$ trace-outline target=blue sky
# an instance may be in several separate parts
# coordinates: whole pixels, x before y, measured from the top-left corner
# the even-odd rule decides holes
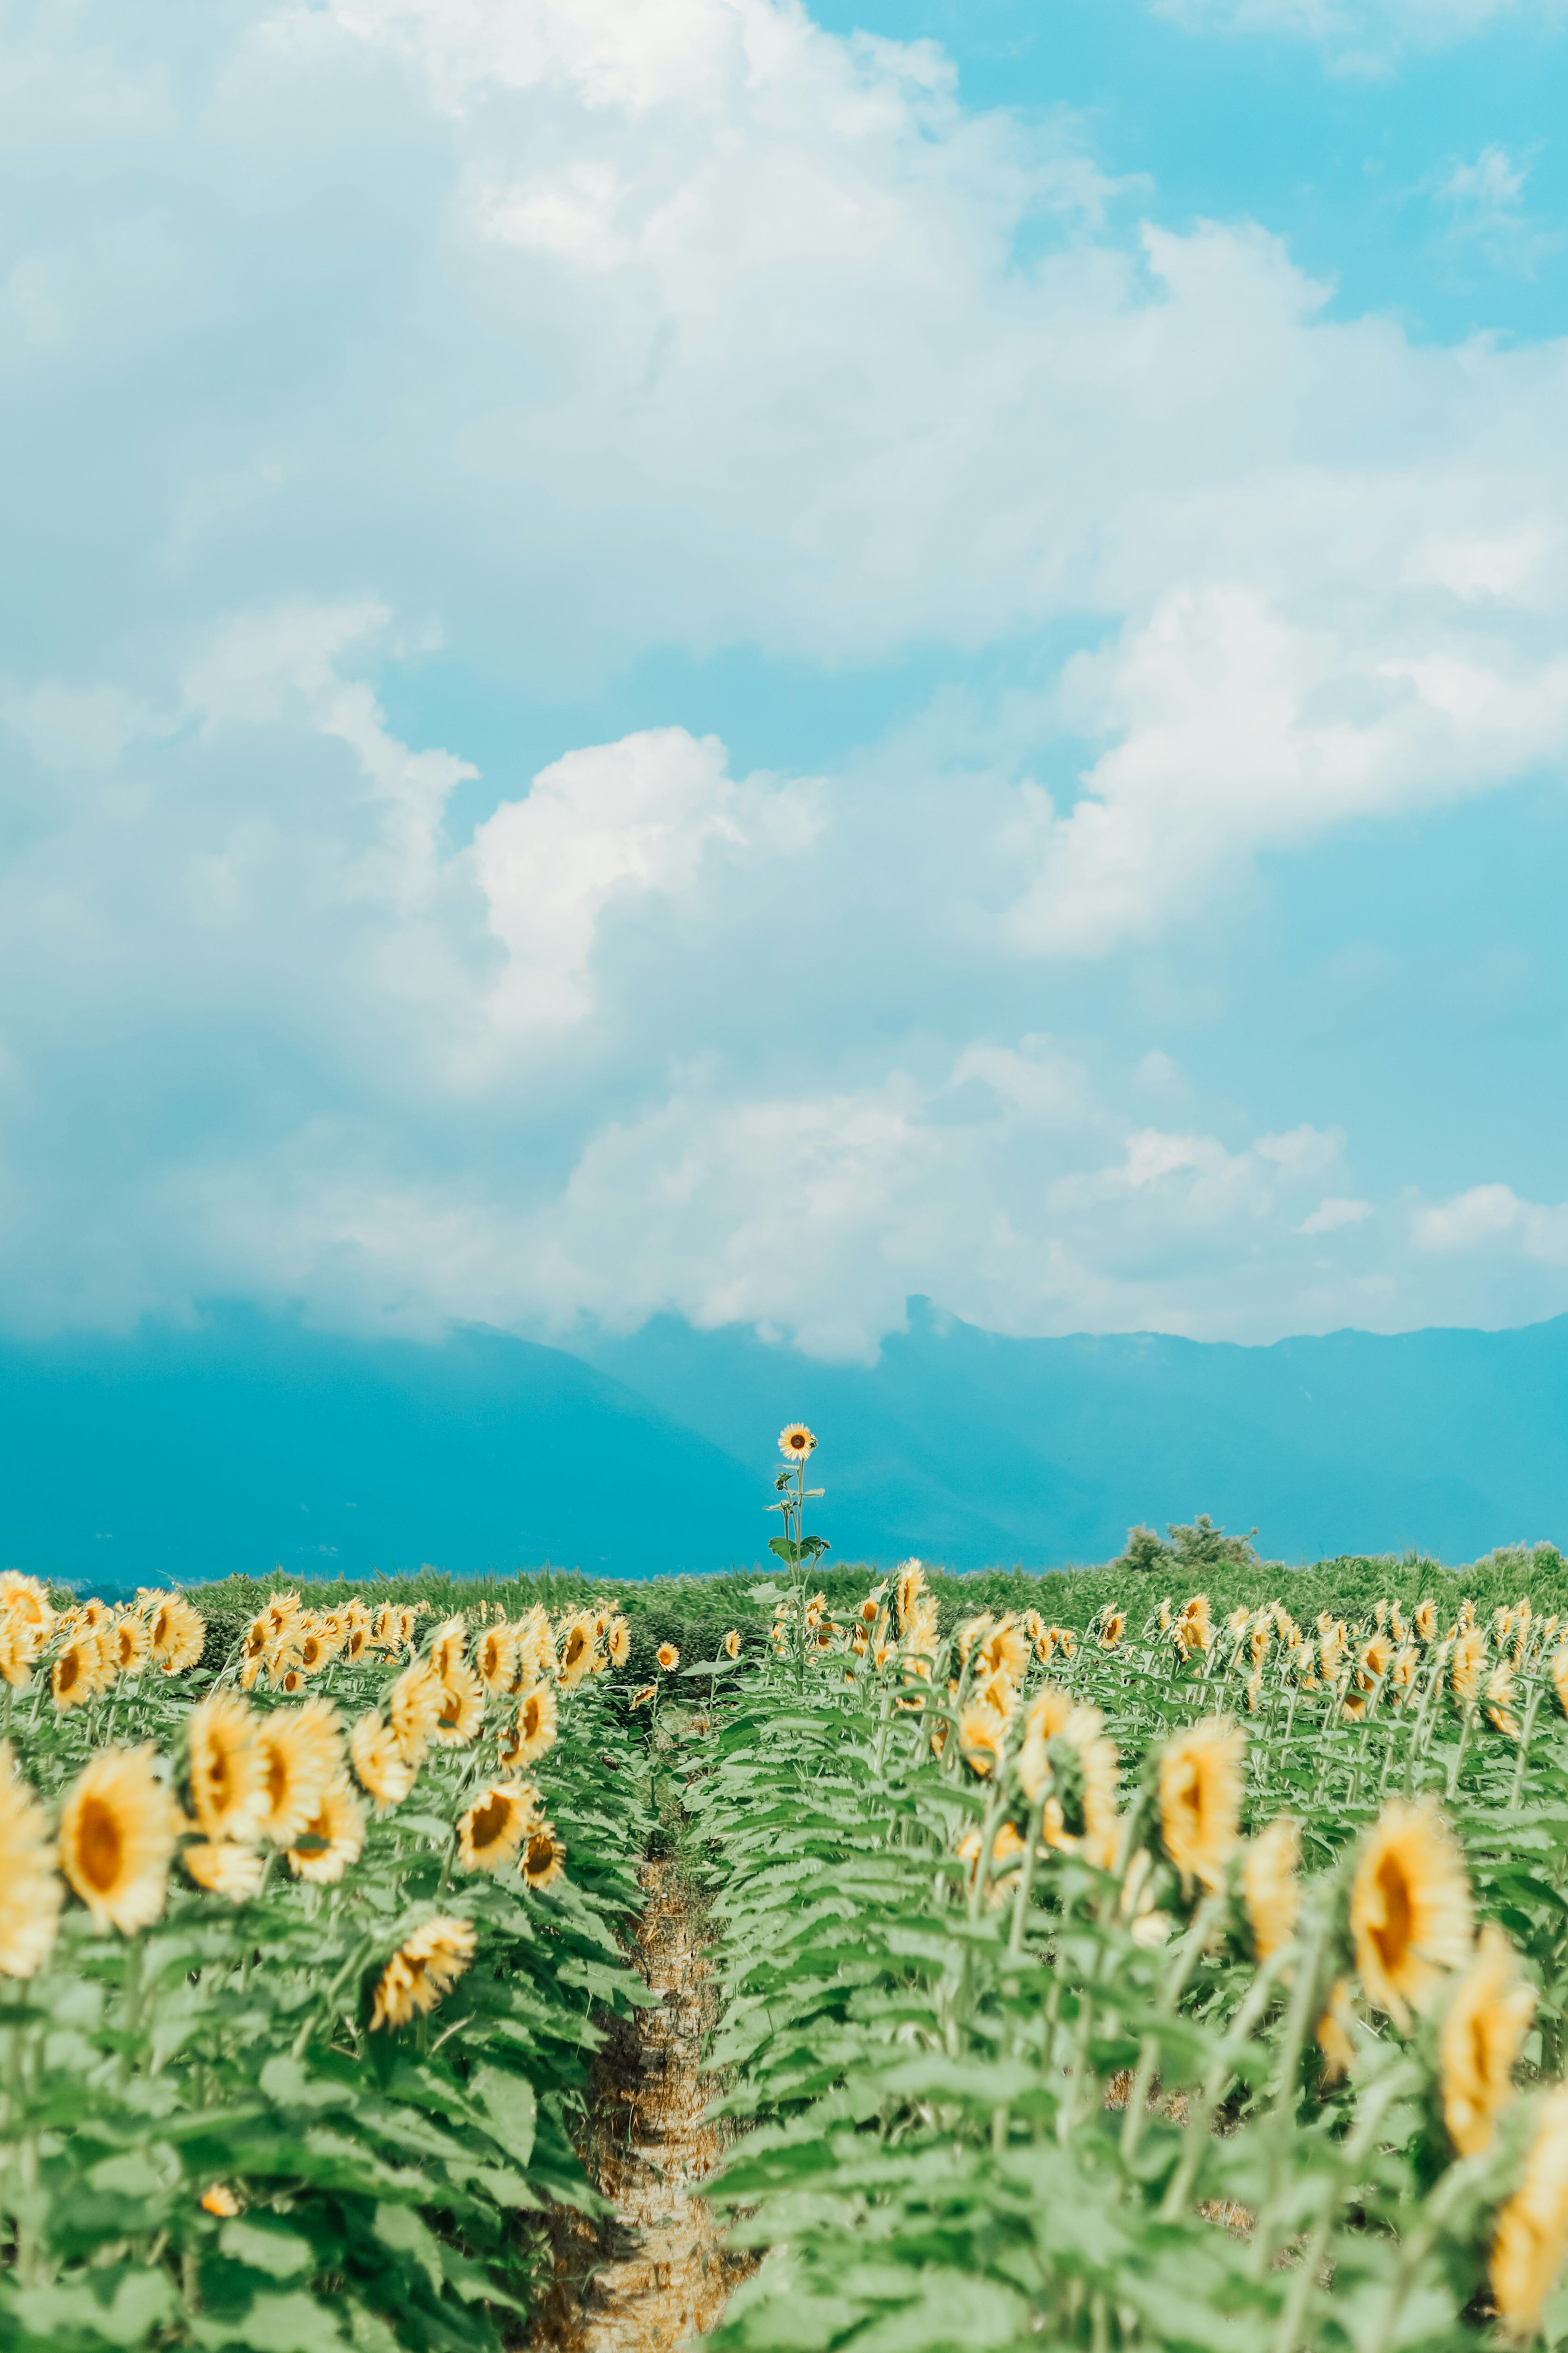
[[[668,1309],[865,1359],[915,1292],[1011,1333],[1160,1328],[1204,1337],[1526,1321],[1568,1309],[1561,892],[1568,844],[1568,11],[1545,0],[333,0],[10,10],[0,91],[0,393],[11,459],[0,585],[0,1321],[16,1332],[116,1329],[236,1296],[340,1328],[435,1335],[461,1320],[560,1338]]]

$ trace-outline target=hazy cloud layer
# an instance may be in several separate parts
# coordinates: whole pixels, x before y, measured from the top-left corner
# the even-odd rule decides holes
[[[1538,1312],[1568,1303],[1561,1219],[1493,1181],[1448,1199],[1413,1166],[1389,1198],[1368,1198],[1351,1134],[1308,1116],[1266,1134],[1147,1039],[1063,1035],[1049,1008],[1069,976],[1160,951],[1275,860],[1366,823],[1413,819],[1559,768],[1568,742],[1568,348],[1413,345],[1386,319],[1339,320],[1280,244],[1247,223],[1161,227],[1158,192],[1119,185],[1074,124],[967,112],[936,48],[826,36],[787,0],[347,2],[321,9],[41,13],[16,25],[0,117],[11,245],[0,257],[0,398],[22,470],[7,565],[0,957],[0,1308],[15,1323],[123,1321],[229,1290],[411,1330],[459,1315],[552,1331],[675,1306],[701,1321],[763,1320],[826,1352],[866,1353],[913,1289],[1013,1331],[1142,1325],[1226,1335]],[[605,733],[488,799],[458,713],[434,741],[405,741],[379,684],[443,645],[539,697],[587,694],[650,650],[746,648],[830,673],[941,647],[977,669],[900,730],[803,774],[740,771],[721,740],[675,723]],[[1308,30],[1405,23],[1397,11],[1192,5],[1183,21]],[[1486,153],[1447,184],[1453,203],[1509,211],[1518,171]],[[995,691],[980,676],[993,649],[1039,645],[1025,681]]]

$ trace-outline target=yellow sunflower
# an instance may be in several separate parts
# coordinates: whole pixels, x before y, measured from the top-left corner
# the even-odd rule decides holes
[[[256,1721],[254,1736],[261,1765],[260,1800],[257,1822],[260,1834],[278,1848],[289,1848],[320,1810],[327,1791],[342,1770],[342,1749],[335,1710],[323,1699],[314,1699],[299,1708],[277,1709]]]
[[[497,1782],[481,1788],[458,1822],[458,1853],[464,1870],[495,1873],[502,1868],[515,1857],[534,1823],[539,1792],[531,1786],[515,1782]]]
[[[1027,1672],[1031,1654],[1031,1645],[1022,1628],[1005,1618],[984,1638],[979,1645],[979,1660],[975,1669],[977,1680],[986,1680],[1002,1674],[1012,1683],[1021,1683]]]
[[[317,1809],[288,1851],[290,1872],[302,1880],[314,1884],[332,1884],[341,1881],[349,1866],[359,1859],[366,1839],[364,1812],[345,1778],[339,1778],[327,1789]]]
[[[1300,1888],[1297,1874],[1300,1852],[1300,1832],[1293,1818],[1281,1814],[1248,1844],[1242,1863],[1243,1894],[1257,1960],[1261,1963],[1294,1935],[1300,1910]]]
[[[93,1755],[67,1793],[59,1823],[60,1866],[101,1932],[111,1926],[128,1936],[160,1916],[166,1902],[167,1874],[181,1819],[179,1810],[154,1768],[154,1752],[150,1744],[133,1750],[112,1746]]]
[[[722,1649],[724,1655],[732,1661],[739,1658],[741,1648],[741,1640],[738,1630],[732,1629],[728,1631],[723,1639]]]
[[[1206,1651],[1212,1645],[1214,1633],[1211,1608],[1207,1595],[1200,1593],[1192,1597],[1183,1607],[1176,1620],[1175,1637],[1184,1652],[1189,1653],[1195,1650]]]
[[[518,1647],[517,1636],[510,1627],[503,1623],[488,1629],[476,1646],[475,1665],[485,1688],[492,1693],[501,1693],[510,1690],[516,1666]]]
[[[649,1684],[640,1688],[630,1700],[629,1706],[632,1711],[636,1711],[654,1699],[658,1689],[657,1684]],[[514,1756],[508,1755],[503,1748],[503,1762],[520,1761],[521,1752]]]
[[[547,1820],[537,1819],[530,1827],[519,1862],[519,1868],[528,1887],[534,1892],[542,1891],[563,1874],[566,1850]]]
[[[667,1641],[659,1645],[656,1655],[658,1667],[665,1672],[672,1672],[679,1666],[679,1653],[678,1647]]]
[[[781,1452],[788,1461],[802,1464],[816,1448],[818,1441],[805,1424],[796,1422],[786,1426],[780,1433],[779,1445]]]
[[[236,1904],[252,1897],[258,1892],[265,1867],[263,1857],[253,1849],[226,1841],[214,1842],[193,1842],[185,1847],[181,1856],[182,1867],[196,1884]]]
[[[1425,2010],[1450,1970],[1462,1967],[1469,1955],[1472,1931],[1471,1898],[1462,1855],[1430,1799],[1410,1803],[1395,1799],[1387,1806],[1364,1844],[1351,1887],[1350,1920],[1362,1981],[1371,2001],[1407,2031],[1411,2007]]]
[[[46,1815],[28,1787],[16,1775],[14,1753],[9,1742],[0,1742],[0,1973],[17,1978],[33,1977],[51,1955],[65,1891],[57,1873]]]
[[[56,1614],[48,1599],[47,1588],[39,1579],[12,1569],[0,1572],[0,1613],[14,1620],[23,1640],[30,1645],[33,1655],[44,1647],[54,1627]]]
[[[548,1684],[539,1683],[521,1698],[515,1724],[510,1735],[501,1736],[501,1761],[509,1767],[533,1762],[549,1749],[557,1736],[558,1709],[554,1693]],[[652,1696],[654,1686],[649,1686],[631,1703],[635,1707]]]
[[[1157,1774],[1163,1839],[1167,1854],[1188,1889],[1195,1879],[1213,1891],[1222,1884],[1226,1867],[1239,1841],[1239,1821],[1246,1736],[1240,1728],[1220,1718],[1206,1718],[1173,1736],[1162,1752]]]
[[[616,1614],[610,1619],[605,1636],[607,1662],[618,1669],[624,1667],[629,1659],[631,1641],[630,1628],[624,1615]]]
[[[233,2191],[225,2184],[214,2183],[203,2195],[199,2202],[203,2210],[220,2219],[233,2219],[238,2216],[241,2211],[239,2203]]]
[[[562,1640],[559,1661],[559,1677],[563,1688],[572,1689],[591,1671],[595,1647],[595,1633],[592,1618],[577,1614],[567,1622]]]
[[[1484,1713],[1494,1729],[1510,1738],[1518,1739],[1521,1728],[1518,1720],[1511,1711],[1515,1694],[1513,1672],[1511,1666],[1504,1665],[1494,1669],[1487,1678],[1483,1689]]]
[[[1316,2037],[1324,2060],[1323,2079],[1331,2084],[1346,2074],[1356,2054],[1350,2030],[1353,2015],[1351,2006],[1351,1989],[1348,1979],[1337,1978],[1331,1986],[1327,2004],[1316,2026]]]
[[[267,1767],[254,1738],[255,1720],[245,1703],[228,1693],[213,1692],[195,1707],[187,1723],[188,1776],[193,1807],[207,1839],[253,1841],[258,1833],[258,1821],[268,1807],[263,1786]]]
[[[417,1776],[417,1766],[408,1758],[395,1731],[372,1708],[355,1722],[350,1736],[350,1755],[356,1778],[382,1815],[409,1796]]]
[[[440,1703],[432,1730],[435,1740],[447,1746],[466,1746],[476,1737],[483,1723],[484,1704],[483,1688],[472,1667],[458,1665],[439,1687]]]
[[[1107,1651],[1116,1648],[1121,1642],[1126,1628],[1126,1616],[1124,1611],[1111,1611],[1102,1620],[1098,1638],[1100,1648]]]
[[[427,1657],[435,1672],[443,1682],[447,1682],[455,1671],[467,1664],[468,1629],[460,1614],[447,1619],[433,1633]]]
[[[205,1647],[206,1630],[205,1619],[182,1597],[174,1595],[164,1598],[148,1618],[149,1646],[153,1657],[167,1674],[183,1671],[199,1663]]]
[[[1482,1929],[1476,1954],[1456,1989],[1445,2016],[1438,2041],[1445,2120],[1454,2146],[1461,2156],[1476,2155],[1491,2143],[1497,2117],[1513,2095],[1512,2073],[1531,2024],[1534,2004],[1533,1989],[1521,1978],[1513,1947],[1501,1929],[1490,1924]]]
[[[412,1935],[391,1957],[377,1986],[371,2023],[373,2030],[407,2024],[416,2012],[428,2014],[472,1963],[476,1942],[476,1932],[468,1923],[437,1914]]]
[[[1436,1637],[1436,1614],[1435,1602],[1428,1599],[1419,1602],[1413,1614],[1413,1629],[1418,1640],[1425,1645],[1429,1645]]]
[[[1541,2098],[1521,2184],[1500,2210],[1489,2261],[1489,2281],[1498,2312],[1510,2335],[1521,2339],[1533,2335],[1542,2306],[1559,2276],[1568,2247],[1568,2085],[1557,2084]]]
[[[56,1710],[62,1714],[91,1698],[101,1686],[102,1657],[99,1637],[93,1632],[83,1632],[62,1647],[56,1656],[51,1672],[51,1689]]]
[[[427,1661],[418,1660],[404,1670],[393,1685],[387,1702],[391,1725],[410,1764],[416,1767],[425,1756],[441,1708],[443,1697],[441,1682]]]

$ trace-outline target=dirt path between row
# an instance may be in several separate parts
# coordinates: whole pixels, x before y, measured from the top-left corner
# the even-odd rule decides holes
[[[610,2040],[595,2063],[592,2090],[594,2123],[589,2161],[602,2192],[616,2210],[599,2228],[574,2215],[563,2229],[551,2291],[532,2330],[529,2353],[670,2353],[718,2321],[731,2289],[750,2267],[748,2257],[723,2253],[707,2201],[690,2193],[719,2160],[721,2137],[701,2120],[710,2092],[699,2074],[703,2039],[717,2016],[717,2000],[700,1910],[678,1862],[664,1857],[647,1862],[638,1875],[647,1898],[632,1958],[662,2004],[614,2022]]]

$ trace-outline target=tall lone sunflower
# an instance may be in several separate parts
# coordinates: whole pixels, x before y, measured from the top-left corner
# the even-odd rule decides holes
[[[1475,1957],[1458,1985],[1444,2019],[1438,2043],[1445,2121],[1454,2146],[1461,2156],[1472,2156],[1488,2147],[1493,2137],[1496,2119],[1513,2095],[1513,2071],[1531,2025],[1534,2004],[1533,1989],[1521,1978],[1512,1947],[1501,1929],[1490,1924],[1482,1929]]]
[[[31,1978],[44,1965],[54,1947],[65,1890],[56,1872],[46,1817],[29,1788],[16,1775],[11,1744],[0,1741],[0,1973],[17,1978]]]
[[[793,1463],[803,1463],[816,1448],[818,1440],[804,1423],[795,1422],[786,1426],[780,1433],[779,1441],[780,1451],[785,1459]]]
[[[476,1941],[475,1930],[468,1923],[437,1914],[414,1933],[391,1957],[377,1986],[371,2021],[372,2030],[406,2025],[416,2012],[428,2014],[472,1963]]]
[[[1473,1935],[1471,1897],[1462,1855],[1431,1799],[1390,1801],[1366,1841],[1351,1885],[1350,1920],[1361,1978],[1370,2000],[1407,2031],[1411,2009],[1425,2010],[1451,1971],[1466,1964]]]
[[[1489,2262],[1489,2281],[1498,2311],[1510,2335],[1525,2338],[1534,2332],[1542,2306],[1560,2274],[1568,2246],[1568,2085],[1557,2084],[1542,2096],[1521,2183],[1500,2213]]]
[[[1206,1718],[1172,1737],[1161,1754],[1157,1771],[1162,1836],[1167,1855],[1189,1890],[1194,1879],[1212,1891],[1221,1885],[1226,1866],[1238,1843],[1246,1733],[1223,1718]]]
[[[151,1744],[132,1750],[111,1746],[92,1756],[67,1794],[59,1823],[60,1866],[100,1931],[111,1926],[129,1936],[162,1915],[166,1900],[167,1875],[180,1821],[179,1810],[155,1771]]]

